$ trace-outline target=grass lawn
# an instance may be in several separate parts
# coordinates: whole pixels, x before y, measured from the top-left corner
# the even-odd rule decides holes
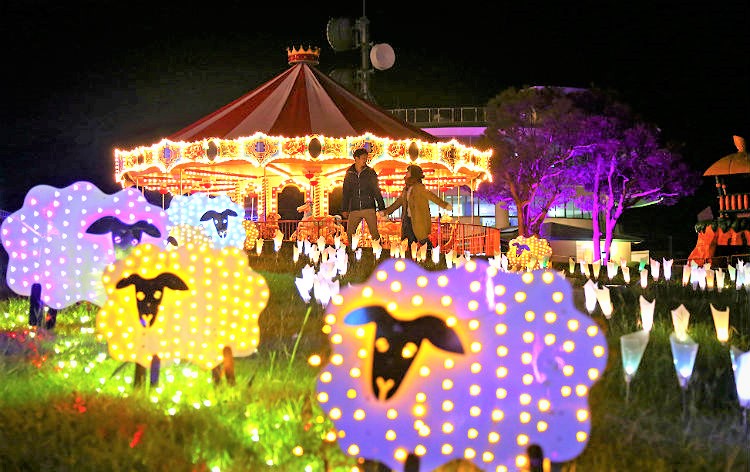
[[[265,277],[271,290],[269,304],[260,316],[260,346],[256,355],[236,359],[237,385],[213,384],[210,373],[185,362],[163,366],[158,388],[133,386],[134,365],[118,363],[107,355],[107,347],[94,333],[97,306],[85,302],[60,311],[55,330],[28,330],[28,299],[14,296],[0,302],[0,398],[0,471],[289,471],[378,470],[377,464],[348,457],[338,449],[333,423],[325,416],[314,398],[318,369],[307,364],[309,355],[329,353],[328,337],[322,332],[324,311],[317,303],[304,304],[293,282],[306,262],[291,263],[291,247],[285,245],[277,256],[271,248],[258,257],[254,252],[248,256],[251,266]],[[610,349],[607,370],[591,391],[592,429],[587,448],[575,460],[555,467],[571,471],[750,471],[750,438],[737,398],[728,346],[717,342],[710,307],[730,308],[730,344],[744,351],[750,350],[750,309],[747,290],[704,291],[682,286],[680,268],[676,268],[673,282],[659,281],[642,290],[636,278],[627,286],[620,275],[610,282],[604,269],[598,279],[611,285],[614,316],[606,320],[598,307],[591,315],[606,334]],[[638,296],[657,301],[651,338],[627,396],[620,354],[620,336],[640,329]],[[699,345],[694,372],[687,391],[680,390],[671,356],[669,334],[673,331],[671,311],[683,303],[690,313],[689,334]],[[367,251],[360,262],[353,263],[341,284],[363,282],[372,272],[376,263]],[[579,273],[568,276],[576,291],[576,306],[586,314],[581,286],[587,279]],[[468,462],[453,462],[441,467],[441,471],[480,471]],[[445,264],[423,263],[428,270],[445,269]]]

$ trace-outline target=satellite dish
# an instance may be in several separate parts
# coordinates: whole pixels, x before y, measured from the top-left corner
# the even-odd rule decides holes
[[[335,69],[330,72],[329,76],[334,80],[346,88],[350,90],[355,90],[355,75],[353,69]]]
[[[392,47],[386,43],[381,43],[373,46],[370,52],[370,60],[374,67],[379,70],[385,70],[391,68],[395,62],[395,53]]]
[[[355,48],[355,40],[353,27],[350,18],[330,18],[326,27],[326,36],[329,43],[334,50],[338,52],[350,50]]]

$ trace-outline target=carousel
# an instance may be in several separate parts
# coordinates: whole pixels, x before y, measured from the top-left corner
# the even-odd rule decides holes
[[[474,191],[479,183],[490,178],[487,164],[492,153],[463,145],[456,140],[442,141],[426,132],[398,119],[376,105],[360,98],[318,70],[320,48],[287,48],[288,69],[255,89],[157,143],[132,149],[116,149],[114,155],[116,180],[124,187],[133,186],[172,195],[185,195],[201,191],[210,195],[226,195],[246,209],[246,218],[258,221],[280,218],[279,200],[282,193],[289,189],[296,189],[297,200],[294,208],[307,203],[308,217],[321,218],[337,212],[345,171],[353,164],[352,151],[363,146],[370,152],[370,165],[378,173],[383,194],[387,197],[400,193],[407,165],[419,164],[425,172],[425,185],[437,194],[462,185]]]

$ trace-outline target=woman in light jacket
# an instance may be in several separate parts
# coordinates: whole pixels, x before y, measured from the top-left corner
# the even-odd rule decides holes
[[[432,228],[429,204],[430,201],[447,210],[451,210],[453,206],[428,190],[422,182],[424,174],[420,166],[410,164],[405,177],[405,187],[400,196],[388,207],[382,211],[382,216],[388,216],[401,206],[402,210],[402,239],[408,239],[410,245],[414,240],[421,245],[428,244],[428,249],[432,248],[432,243],[429,237]]]

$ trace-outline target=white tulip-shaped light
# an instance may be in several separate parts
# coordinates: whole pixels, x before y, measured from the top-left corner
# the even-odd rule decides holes
[[[692,269],[690,265],[685,265],[684,267],[683,265],[682,280],[682,284],[683,286],[687,286],[690,282],[691,276],[691,271]]]
[[[619,267],[616,263],[612,261],[608,261],[607,264],[607,275],[610,280],[614,279],[618,273]]]
[[[293,248],[292,259],[294,263],[298,262],[300,254],[300,252],[299,245],[294,245]]]
[[[586,309],[590,315],[592,314],[596,307],[597,301],[597,290],[598,288],[595,282],[590,279],[589,278],[583,286],[585,298],[585,303]]]
[[[641,322],[642,327],[644,331],[649,332],[651,331],[653,324],[653,320],[655,305],[655,299],[650,302],[641,295],[639,299]]]
[[[664,277],[667,281],[671,280],[672,275],[672,271],[673,259],[668,260],[664,259],[662,261],[662,266]]]
[[[707,269],[709,270],[706,270],[706,288],[709,290],[713,290],[715,285],[715,271],[711,269]]]
[[[592,263],[592,269],[593,279],[598,280],[600,272],[601,266],[601,261],[597,260]]]
[[[435,264],[438,264],[440,260],[440,246],[437,246],[432,248],[431,253],[432,262]]]
[[[735,282],[736,278],[736,268],[733,266],[729,265],[728,267],[728,271],[730,276],[730,280],[733,282]]]
[[[688,338],[687,329],[688,327],[690,314],[684,305],[680,304],[677,308],[671,311],[672,318],[675,336],[681,340]]]
[[[630,276],[630,268],[626,265],[621,267],[623,268],[622,269],[624,281],[627,284],[629,284],[631,279]]]
[[[581,260],[579,263],[581,271],[582,274],[587,277],[590,277],[590,273],[589,271],[588,264],[585,260]]]
[[[375,259],[379,259],[382,252],[382,246],[380,240],[373,240],[372,243],[372,248]]]
[[[427,252],[428,246],[429,245],[425,244],[419,248],[419,260],[422,261],[426,261],[427,257]]]
[[[715,273],[716,279],[716,285],[718,292],[721,292],[724,287],[726,274],[721,268],[718,268]]]
[[[713,304],[710,304],[711,310],[716,332],[717,339],[722,343],[727,343],[729,336],[729,306],[724,310],[719,310],[715,308]]]
[[[258,238],[256,241],[256,252],[259,257],[262,253],[264,241],[262,238]]]
[[[647,269],[643,269],[641,270],[640,271],[640,284],[641,288],[645,289],[647,287],[648,283],[648,271]]]
[[[278,229],[277,229],[274,236],[273,241],[274,239],[274,247],[275,253],[279,251],[282,245],[284,236],[282,232]]]
[[[629,384],[636,373],[638,369],[644,352],[649,341],[649,332],[642,330],[633,333],[622,335],[620,339],[622,362],[626,384]]]
[[[730,352],[737,394],[740,405],[743,409],[750,409],[750,351],[744,352],[736,347],[732,346]]]
[[[596,290],[596,298],[602,311],[602,312],[607,319],[611,318],[613,311],[613,305],[611,301],[610,291],[608,287],[603,287]]]
[[[571,257],[570,256],[568,261],[569,265],[569,272],[571,275],[574,274],[575,270],[575,260]]]
[[[651,275],[654,281],[658,280],[659,278],[660,269],[660,265],[659,261],[652,259],[650,259],[650,265]]]
[[[698,349],[698,345],[691,337],[686,335],[684,339],[680,339],[674,332],[670,334],[670,341],[673,361],[679,384],[683,390],[687,389],[694,367]]]
[[[360,236],[359,235],[355,233],[352,237],[351,241],[350,250],[355,251],[358,246],[360,238]]]

